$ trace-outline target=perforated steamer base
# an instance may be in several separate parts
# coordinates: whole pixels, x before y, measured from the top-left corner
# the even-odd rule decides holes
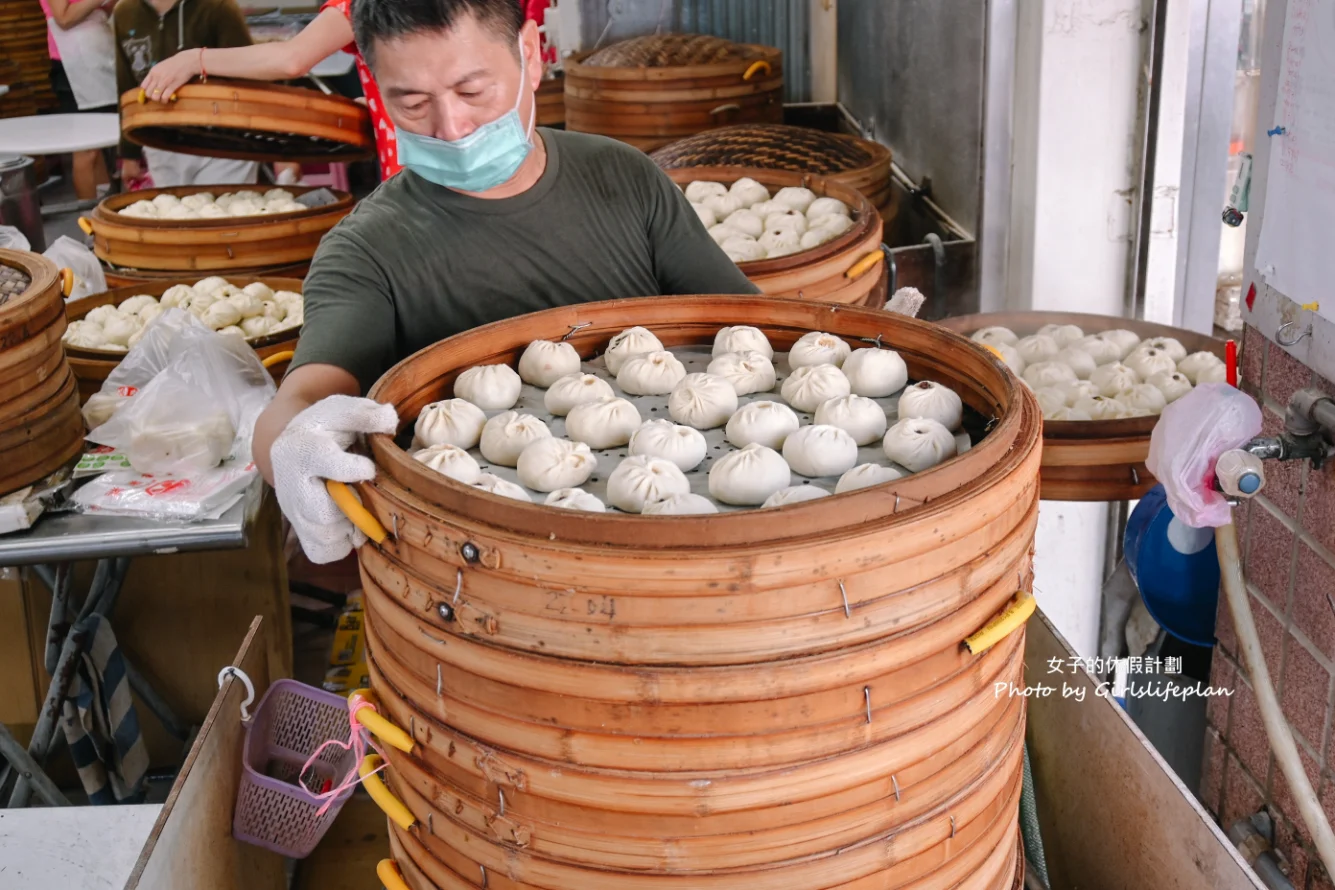
[[[710,497],[707,474],[715,461],[738,449],[726,440],[724,427],[702,431],[708,447],[705,459],[697,468],[686,473],[692,492],[710,499],[721,512],[756,508],[727,505]],[[660,419],[672,420],[668,405],[669,396],[633,396],[622,393],[600,356],[582,365],[582,370],[606,380],[618,395],[634,403],[645,421]],[[511,410],[533,415],[544,421],[556,438],[567,438],[565,418],[549,414],[544,403],[546,389],[524,383],[518,403]],[[579,487],[607,503],[607,479],[619,462],[630,454],[627,445],[622,447],[595,451],[598,461],[597,469],[589,480]],[[739,408],[753,401],[777,401],[786,404],[779,391],[790,372],[786,353],[776,353],[773,360],[777,374],[776,386],[769,392],[749,394],[738,398]],[[988,420],[965,406],[964,429],[955,436],[960,454],[984,436]],[[709,348],[701,345],[669,348],[685,367],[688,373],[705,372],[712,358]],[[894,467],[907,474],[906,469],[887,460],[880,439],[859,449],[857,464],[868,463]],[[483,470],[519,485],[517,469],[492,464],[485,459],[477,447],[469,451]],[[812,485],[833,494],[840,476],[809,478],[793,472],[790,485]],[[886,411],[888,427],[897,421],[900,392],[888,397],[874,400]],[[813,413],[796,412],[803,427],[814,422]],[[526,489],[534,502],[542,505],[548,494]],[[490,418],[503,412],[486,412]],[[407,447],[411,444],[405,439],[401,444]],[[405,435],[411,437],[411,425]]]

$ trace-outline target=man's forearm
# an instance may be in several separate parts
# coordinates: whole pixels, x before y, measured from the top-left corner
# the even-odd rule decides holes
[[[272,486],[273,478],[271,459],[271,452],[274,442],[286,428],[292,419],[316,401],[300,391],[291,391],[284,393],[280,392],[262,413],[255,424],[252,448],[252,456],[263,478]]]

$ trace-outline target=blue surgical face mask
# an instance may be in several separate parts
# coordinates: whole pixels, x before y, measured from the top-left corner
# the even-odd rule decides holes
[[[533,147],[531,140],[533,120],[526,131],[518,110],[524,94],[525,64],[521,37],[519,49],[521,61],[519,91],[512,109],[495,120],[481,126],[462,138],[452,141],[412,133],[396,127],[396,138],[399,162],[427,180],[441,186],[463,191],[482,192],[499,186],[515,175]]]

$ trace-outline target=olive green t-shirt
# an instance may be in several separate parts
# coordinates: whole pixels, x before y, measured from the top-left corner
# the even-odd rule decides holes
[[[535,186],[514,197],[493,200],[469,196],[435,185],[407,169],[383,184],[322,239],[304,286],[305,322],[292,368],[318,362],[346,369],[360,381],[362,394],[397,361],[439,340],[480,325],[544,309],[599,300],[667,294],[751,294],[759,292],[715,244],[679,189],[640,151],[604,137],[539,128],[547,149],[547,167]]]

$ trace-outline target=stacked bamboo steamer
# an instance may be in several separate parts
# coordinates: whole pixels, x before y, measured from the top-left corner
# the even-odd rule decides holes
[[[960,645],[1028,587],[1037,505],[1041,422],[1035,398],[980,348],[936,326],[871,310],[765,298],[708,296],[619,301],[565,307],[477,328],[422,351],[389,371],[369,395],[395,407],[407,428],[424,405],[450,395],[456,375],[475,364],[515,361],[529,341],[563,336],[588,360],[625,327],[643,324],[669,347],[709,343],[721,325],[755,324],[781,352],[812,329],[832,332],[855,344],[878,338],[904,356],[912,378],[930,377],[956,389],[968,407],[995,422],[968,452],[931,470],[895,482],[780,509],[675,517],[566,512],[491,495],[427,470],[387,436],[369,437],[379,477],[357,487],[374,541],[361,548],[369,669],[381,712],[406,730],[405,750],[388,749],[387,785],[408,810],[395,809],[391,849],[413,890],[485,886],[550,890],[680,890],[1015,886],[1024,699],[994,693],[993,683],[1022,683],[1023,629],[999,633],[979,655]]]
[[[735,123],[782,121],[782,51],[772,47],[735,43],[709,35],[667,34],[633,38],[565,62],[565,112],[567,129],[611,136],[648,152],[694,133]]]
[[[0,249],[0,459],[0,495],[11,493],[54,472],[81,452],[84,428],[75,381],[60,341],[66,326],[63,298],[71,280],[40,254]]]
[[[1132,500],[1142,497],[1158,482],[1146,465],[1152,431],[1159,420],[1157,415],[1094,421],[1045,421],[1043,430],[1042,497],[1047,500],[1102,502]],[[1226,344],[1207,335],[1145,321],[1092,314],[1033,311],[1027,312],[977,314],[946,319],[938,323],[965,336],[988,326],[1005,326],[1021,337],[1033,334],[1045,325],[1077,325],[1088,334],[1119,328],[1131,330],[1142,338],[1171,337],[1181,342],[1188,352],[1209,351],[1223,359]]]
[[[834,197],[849,207],[853,226],[841,235],[818,247],[781,257],[740,263],[739,267],[762,292],[771,296],[880,308],[886,303],[888,276],[881,247],[883,234],[882,221],[872,205],[861,192],[828,178],[792,172],[734,167],[698,167],[668,170],[669,177],[682,188],[694,181],[712,181],[730,185],[744,177],[758,181],[773,193],[783,187],[798,186],[810,189],[819,197]]]
[[[80,346],[66,345],[69,364],[77,380],[79,398],[81,404],[100,390],[104,381],[127,353]],[[146,295],[159,298],[172,286],[193,284],[196,279],[175,278],[151,282],[141,282],[116,288],[75,301],[69,306],[68,317],[70,321],[81,320],[100,305],[118,305],[136,295]],[[246,340],[261,360],[280,358],[267,366],[275,381],[281,382],[291,357],[282,357],[295,351],[302,327],[298,326],[260,337]],[[300,293],[304,284],[300,278],[267,276],[225,275],[229,283],[241,288],[254,283],[263,283],[273,291],[285,290]]]
[[[654,151],[651,156],[659,166],[668,170],[697,167],[738,166],[819,175],[859,190],[869,199],[888,223],[893,216],[893,191],[891,181],[891,150],[876,142],[847,135],[781,124],[740,124],[704,132],[678,141]]]
[[[133,203],[166,194],[182,197],[201,192],[234,191],[245,186],[227,185],[152,189],[109,196],[100,202],[90,216],[79,218],[80,227],[93,237],[93,252],[114,272],[108,276],[108,284],[178,283],[183,274],[231,273],[256,277],[302,277],[322,237],[353,209],[354,200],[351,194],[335,190],[336,202],[296,212],[252,216],[175,220],[127,216],[119,212]],[[291,186],[286,189],[296,197],[314,190],[310,187]]]
[[[31,0],[0,0],[0,61],[8,60],[17,66],[19,76],[13,81],[0,78],[0,83],[12,84],[22,83],[29,92],[39,111],[54,109],[57,103],[50,81],[50,60],[48,51],[46,17],[39,5]],[[0,97],[0,110],[10,104]],[[3,113],[4,118],[20,114]]]
[[[563,72],[556,71],[543,78],[536,93],[536,126],[562,127],[565,122],[564,90],[565,84]]]

